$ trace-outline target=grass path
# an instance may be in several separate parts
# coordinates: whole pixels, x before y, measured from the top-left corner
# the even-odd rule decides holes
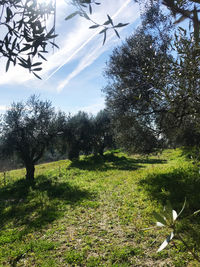
[[[6,179],[7,185],[4,185],[2,172],[0,174],[0,261],[0,266],[117,266],[199,266],[192,257],[178,241],[168,247],[160,253],[155,252],[168,233],[164,230],[142,230],[156,224],[151,214],[155,210],[160,211],[166,200],[170,200],[174,208],[179,211],[186,195],[187,201],[185,216],[199,208],[200,188],[198,169],[178,150],[166,150],[162,155],[145,158],[137,156],[128,157],[120,152],[115,154],[109,153],[105,154],[103,158],[90,156],[81,158],[78,162],[62,161],[39,165],[36,169],[36,184],[31,187],[26,184],[23,178],[25,173],[23,169],[9,172]],[[186,232],[185,239],[198,253],[200,240],[198,232],[200,221],[198,217],[192,220],[185,220],[179,227]]]

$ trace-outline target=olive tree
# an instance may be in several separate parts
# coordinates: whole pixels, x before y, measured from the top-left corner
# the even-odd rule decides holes
[[[111,122],[111,119],[107,110],[103,109],[105,110],[100,110],[94,118],[93,121],[94,128],[93,139],[93,151],[95,154],[100,153],[98,154],[103,155],[104,149],[113,148],[114,146],[114,140]]]
[[[108,84],[104,89],[106,96],[106,105],[112,117],[113,124],[118,141],[121,144],[130,150],[139,152],[139,150],[146,152],[152,150],[156,143],[156,135],[158,136],[159,129],[155,123],[158,114],[162,114],[167,111],[168,103],[165,96],[167,83],[170,78],[170,70],[172,65],[171,60],[171,56],[166,53],[165,45],[157,42],[156,38],[148,34],[144,34],[144,32],[139,31],[134,35],[129,37],[123,45],[114,49],[107,64],[105,74],[108,80]],[[166,77],[166,71],[168,74]],[[152,143],[150,145],[150,139]]]
[[[135,143],[138,144],[138,148],[148,147],[149,143],[148,137],[146,140],[146,146],[141,145],[147,136],[151,136],[150,132],[155,133],[158,137],[165,136],[174,143],[181,144],[194,144],[199,145],[198,139],[199,133],[199,113],[200,109],[199,86],[199,79],[200,75],[199,70],[200,57],[195,40],[191,41],[194,36],[193,32],[189,33],[184,29],[180,27],[173,37],[175,37],[170,43],[168,36],[158,35],[155,34],[155,24],[153,24],[152,30],[148,27],[138,31],[127,39],[121,47],[115,48],[107,64],[106,73],[108,80],[108,84],[105,89],[107,105],[111,113],[117,129],[116,131],[121,140],[126,141],[128,148],[129,141],[132,140],[133,148]],[[192,143],[189,140],[192,135],[188,132],[191,125],[195,130],[195,137]],[[140,138],[143,134],[144,138]],[[159,29],[161,29],[158,23]]]
[[[92,118],[85,112],[81,112],[80,110],[77,114],[73,115],[69,115],[66,121],[65,128],[64,126],[62,138],[63,138],[63,143],[68,153],[68,158],[71,160],[80,158],[79,157],[80,153],[86,154],[86,155],[92,152],[93,129]]]
[[[1,157],[12,156],[10,155],[16,154],[20,158],[24,165],[26,169],[26,179],[33,182],[34,178],[35,165],[38,161],[43,155],[46,149],[53,141],[57,135],[58,131],[57,122],[57,116],[54,109],[49,101],[43,101],[34,95],[25,102],[18,102],[11,105],[10,109],[6,111],[1,122]]]

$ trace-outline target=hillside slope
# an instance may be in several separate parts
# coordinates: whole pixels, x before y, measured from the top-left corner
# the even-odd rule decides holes
[[[199,266],[185,248],[183,244],[176,240],[160,253],[155,253],[169,232],[164,229],[158,229],[143,230],[156,224],[151,212],[161,210],[166,200],[170,200],[174,209],[179,212],[186,196],[187,202],[182,219],[200,207],[199,201],[200,197],[200,182],[198,168],[182,154],[182,150],[166,150],[162,155],[149,157],[133,156],[129,157],[121,153],[106,153],[103,158],[90,156],[82,157],[79,161],[73,162],[65,160],[36,166],[36,184],[29,187],[24,180],[25,170],[12,171],[6,174],[6,182],[1,172],[0,176],[0,266],[120,266]],[[184,220],[179,229],[183,232],[185,240],[198,254],[200,241],[199,227],[200,221],[199,216]]]

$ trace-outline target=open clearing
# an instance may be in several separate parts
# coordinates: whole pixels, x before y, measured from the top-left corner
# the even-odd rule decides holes
[[[79,161],[73,162],[66,160],[36,166],[36,184],[28,187],[24,179],[25,173],[24,169],[8,172],[6,176],[6,186],[4,182],[3,173],[0,174],[0,266],[125,266],[199,266],[192,256],[178,240],[172,243],[160,253],[155,252],[170,232],[166,229],[157,229],[143,230],[156,224],[151,212],[162,210],[166,200],[170,200],[174,209],[179,212],[186,196],[187,202],[186,207],[181,217],[183,218],[200,208],[200,181],[198,167],[193,164],[191,160],[187,159],[180,149],[163,151],[163,155],[146,157],[136,156],[128,156],[119,152],[113,153],[105,153],[103,158],[94,156],[82,157]],[[199,227],[200,223],[200,216],[193,217],[181,221],[180,228],[184,235],[185,240],[198,254],[200,241]]]

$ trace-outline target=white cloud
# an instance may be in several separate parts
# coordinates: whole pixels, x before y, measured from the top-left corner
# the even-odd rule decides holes
[[[114,39],[111,41],[113,34],[108,35],[107,41],[106,45],[102,47],[102,35],[100,40],[97,36],[99,31],[90,30],[91,22],[77,16],[77,17],[69,21],[64,21],[64,18],[71,12],[71,8],[65,4],[65,0],[60,0],[57,9],[57,31],[59,35],[56,41],[61,48],[53,54],[49,54],[47,57],[48,61],[43,63],[43,71],[39,73],[43,78],[43,82],[41,83],[24,69],[20,67],[11,67],[8,73],[4,73],[4,70],[1,71],[0,80],[0,85],[7,84],[23,84],[29,86],[39,87],[40,88],[45,87],[44,82],[49,79],[59,70],[65,66],[66,72],[66,78],[58,84],[57,89],[59,92],[66,86],[68,82],[96,60],[99,56],[113,45]],[[111,1],[102,0],[100,6],[94,8],[92,17],[95,21],[103,23],[106,19],[106,14],[115,15],[112,17],[117,17],[117,21],[122,22],[133,22],[138,18],[139,12],[134,4],[132,0],[127,0],[126,2],[123,0],[109,0]],[[69,70],[67,63],[74,62],[75,59],[79,61],[77,66],[73,70]]]
[[[96,30],[96,31],[88,29],[91,24],[91,22],[79,17],[77,17],[75,25],[72,21],[71,30],[66,37],[62,45],[62,49],[61,49],[55,54],[48,59],[48,62],[43,65],[46,73],[47,72],[53,69],[55,70],[51,74],[47,76],[45,80],[49,79],[58,71],[65,65],[79,56],[80,56],[80,51],[88,45],[98,35],[100,30]],[[103,12],[103,4],[100,9],[96,9],[99,11],[94,12],[94,20],[103,22],[104,20],[105,12]],[[127,0],[125,3],[118,5],[117,11],[113,17],[116,17],[123,9],[123,8],[129,4],[131,0]],[[110,4],[106,8],[111,10]],[[103,46],[101,45],[98,47],[100,48]],[[104,7],[105,9],[105,2]],[[113,10],[113,4],[112,7]]]
[[[70,109],[70,113],[72,114],[76,114],[78,111],[82,111],[86,112],[90,114],[96,115],[99,111],[105,108],[105,100],[103,98],[100,98],[93,100],[93,103],[89,105],[85,106],[76,106],[72,109]]]
[[[88,106],[82,107],[81,110],[86,112],[88,113],[92,113],[94,115],[96,114],[101,110],[105,108],[105,103],[103,102],[99,102],[101,103],[95,103]]]
[[[37,80],[34,75],[30,74],[29,73],[28,71],[21,67],[17,65],[14,67],[11,65],[8,72],[5,73],[5,68],[7,60],[6,58],[1,58],[0,73],[0,85],[7,84],[11,84],[9,85],[16,84],[25,84],[26,82],[30,82],[30,80]],[[58,1],[57,2],[57,18],[56,25],[61,25],[61,19],[63,23],[64,21],[64,16],[65,18],[64,12],[68,12],[68,6],[65,1],[66,0],[60,0]],[[52,28],[52,23],[53,21],[51,17],[47,23],[47,27],[49,30],[51,26]],[[46,58],[51,57],[50,53]],[[48,69],[43,72],[44,73],[49,70]],[[2,36],[2,33],[0,33],[0,36]]]
[[[5,105],[0,105],[0,112],[5,111],[9,108]]]
[[[94,104],[90,105],[91,106],[82,107],[82,110],[88,113],[97,114],[100,110],[105,108],[105,104],[103,103],[98,103]]]
[[[26,82],[34,78],[24,69],[18,66],[13,67],[12,65],[9,69],[10,70],[6,73],[3,72],[5,72],[5,68],[4,70],[1,70],[0,81],[0,85],[7,84],[21,84]]]
[[[87,67],[89,66],[106,51],[111,47],[112,47],[115,40],[116,35],[112,33],[107,37],[107,42],[103,47],[101,37],[91,44],[87,46],[81,54],[81,58],[78,64],[74,70],[69,74],[68,74],[66,78],[60,82],[59,83],[57,87],[57,91],[59,92],[63,90],[65,86],[67,86],[70,81],[74,78],[82,71]]]
[[[49,60],[51,65],[52,62],[54,68],[57,65],[60,65],[44,80],[46,81],[48,80],[57,72],[65,65],[77,56],[77,55],[82,49],[83,48],[95,37],[97,33],[95,33],[91,36],[80,46],[76,48],[77,47],[73,47],[76,49],[71,49],[71,54],[69,50],[70,49],[67,49],[71,43],[74,43],[74,41],[72,38],[72,42],[69,41],[69,44],[67,45],[65,51],[63,48],[62,50],[59,56],[59,57],[61,60],[60,64],[58,64],[58,55],[55,55],[55,56],[57,63],[56,65],[55,65],[54,61],[55,62],[53,58]],[[63,57],[66,53],[66,50],[68,51],[69,51],[67,59],[63,62]],[[47,68],[52,69],[52,67],[50,66]],[[81,39],[83,38],[80,38],[81,34],[79,34],[79,38]],[[82,31],[81,31],[82,33],[84,32]],[[76,36],[72,37],[74,38]],[[78,43],[80,43],[79,41]]]
[[[98,37],[94,40],[93,40],[92,45],[89,45],[90,41],[96,37],[97,34],[98,36],[99,31],[96,31],[76,52],[75,50],[75,54],[79,52],[83,49],[84,49],[84,53],[85,52],[80,61],[76,68],[69,74],[68,73],[67,77],[58,84],[57,89],[58,92],[62,91],[65,86],[75,77],[88,66],[92,64],[98,57],[111,47],[113,46],[113,42],[117,41],[115,40],[117,39],[113,37],[116,37],[115,33],[110,33],[107,37],[106,45],[102,46],[102,41],[100,41]],[[131,18],[133,23],[138,17],[138,13],[135,13],[135,16],[133,16],[132,9],[127,9],[125,13],[124,12],[120,19],[123,19],[123,15],[127,18]],[[126,6],[127,8],[130,3],[130,0],[127,0],[121,7],[113,16],[113,18],[118,16],[123,10]],[[65,62],[49,76],[49,78],[53,75],[68,62],[71,58],[72,57],[68,58],[66,62]],[[117,31],[119,31],[123,30],[123,28],[122,28]]]
[[[106,50],[105,46],[100,52],[99,50],[99,46],[97,46],[97,48],[92,49],[90,48],[88,52],[75,69],[75,70],[70,73],[63,81],[61,81],[57,87],[57,91],[59,92],[63,90],[63,89],[70,81],[72,79],[78,75],[81,71],[85,69],[85,68],[93,63],[95,59],[97,59],[101,53]]]

